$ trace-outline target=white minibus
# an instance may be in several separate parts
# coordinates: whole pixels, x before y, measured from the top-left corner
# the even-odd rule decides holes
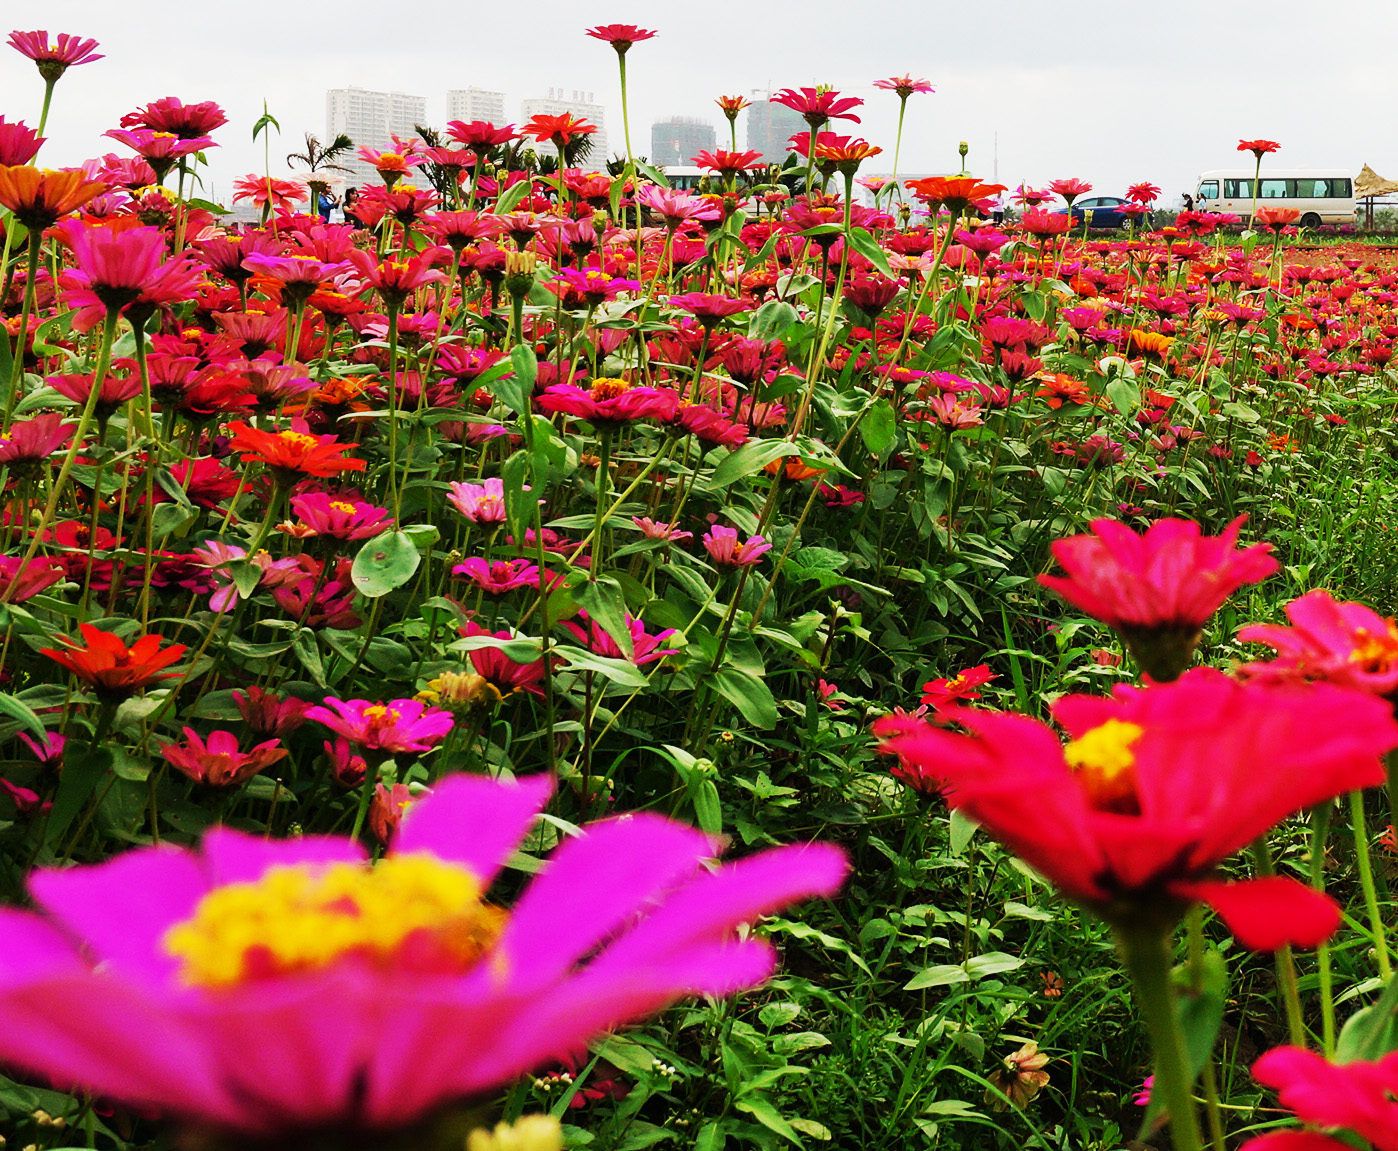
[[[1357,215],[1352,174],[1340,169],[1264,169],[1260,174],[1256,196],[1256,207],[1292,208],[1302,212],[1298,224],[1311,229],[1326,224],[1353,224]],[[1200,175],[1195,196],[1197,209],[1238,215],[1247,221],[1254,207],[1254,169],[1208,170]]]

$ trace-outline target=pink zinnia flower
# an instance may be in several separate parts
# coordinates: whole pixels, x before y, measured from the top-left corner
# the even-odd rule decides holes
[[[1253,1065],[1252,1074],[1259,1083],[1277,1090],[1279,1102],[1310,1127],[1343,1128],[1363,1138],[1378,1151],[1398,1151],[1398,1052],[1391,1052],[1376,1061],[1356,1059],[1343,1063],[1331,1063],[1318,1053],[1287,1045],[1268,1051]],[[1317,1131],[1289,1130],[1276,1132],[1247,1141],[1239,1151],[1349,1151],[1353,1143]]]
[[[327,696],[324,706],[311,707],[305,713],[307,718],[321,723],[362,749],[420,753],[428,751],[442,740],[452,728],[454,721],[449,711],[428,707],[419,700],[402,699],[377,704],[366,700],[342,700]]]
[[[508,912],[484,897],[550,797],[551,781],[537,777],[512,784],[456,774],[408,809],[386,858],[371,866],[358,842],[324,836],[275,842],[220,827],[206,834],[201,851],[166,846],[139,848],[101,865],[37,871],[29,882],[38,910],[0,909],[0,1059],[55,1082],[168,1116],[219,1142],[357,1131],[382,1142],[465,1100],[483,1097],[527,1071],[562,1060],[608,1030],[692,994],[725,995],[761,982],[775,966],[771,945],[737,928],[804,898],[833,895],[847,871],[843,852],[820,844],[777,848],[713,870],[714,841],[690,827],[647,813],[591,825],[565,842]]]
[[[1207,619],[1238,587],[1264,579],[1279,569],[1270,544],[1262,543],[1239,549],[1235,546],[1246,516],[1239,516],[1217,537],[1204,536],[1196,522],[1172,519],[1154,521],[1142,536],[1116,520],[1100,519],[1091,522],[1092,534],[1061,539],[1052,544],[1052,552],[1067,573],[1066,577],[1041,575],[1038,580],[1070,603],[1117,629],[1145,670],[1158,679],[1172,678],[1186,665]]]
[[[348,500],[323,493],[310,493],[291,497],[291,507],[303,524],[319,536],[340,540],[355,540],[366,539],[381,533],[394,522],[390,510],[357,500]]]
[[[632,641],[633,655],[629,657],[610,634],[585,612],[581,611],[578,616],[587,626],[586,630],[578,624],[571,621],[563,621],[562,626],[571,632],[582,646],[595,654],[610,658],[628,660],[638,666],[654,662],[678,651],[678,649],[661,649],[662,642],[677,631],[672,627],[651,635],[646,631],[643,621],[626,612],[625,623]]]
[[[496,477],[486,478],[483,484],[454,481],[448,484],[448,501],[469,521],[476,524],[502,524],[506,517],[503,481]]]
[[[527,559],[489,561],[482,557],[471,557],[452,568],[452,574],[470,581],[483,591],[492,595],[501,595],[522,587],[540,587],[539,568]]]
[[[292,210],[296,204],[309,199],[309,192],[305,185],[297,181],[261,176],[254,173],[235,180],[233,201],[251,200],[256,207],[262,208],[270,204],[277,211]]]
[[[205,742],[192,728],[184,727],[184,744],[161,744],[160,752],[170,764],[193,781],[210,787],[223,789],[238,786],[289,754],[275,739],[260,743],[247,752],[239,750],[237,737],[230,731],[213,731]]]
[[[468,658],[476,673],[485,678],[504,698],[516,691],[523,691],[541,697],[545,694],[539,686],[548,673],[543,658],[522,664],[510,658],[497,646],[482,646],[469,649]],[[507,643],[518,638],[508,631],[491,631],[469,620],[459,631],[467,640],[482,637]]]
[[[64,578],[64,569],[53,560],[45,557],[35,557],[27,561],[18,556],[0,556],[0,603],[18,604],[26,601]]]
[[[11,424],[8,435],[0,438],[0,466],[13,469],[27,465],[37,465],[55,453],[68,447],[78,423],[65,421],[59,413],[44,413],[26,420],[17,421]]]
[[[674,390],[632,385],[624,380],[613,378],[597,378],[587,390],[567,382],[551,385],[538,397],[538,406],[547,412],[571,414],[601,427],[617,427],[634,420],[650,418],[664,421],[674,418],[679,406],[679,396]]]
[[[931,93],[935,91],[930,82],[925,79],[915,79],[906,74],[902,76],[873,81],[873,86],[881,89],[894,91],[901,99],[905,100],[914,93]]]
[[[740,544],[737,531],[733,528],[715,524],[703,538],[703,543],[711,558],[722,567],[739,567],[755,565],[773,545],[765,541],[764,537],[756,534]]]
[[[693,539],[692,532],[677,530],[674,524],[657,522],[648,517],[632,517],[632,521],[647,538],[677,543]]]
[[[705,198],[689,193],[647,184],[637,189],[634,199],[639,206],[659,217],[668,228],[676,228],[689,221],[711,221],[719,219],[722,214],[721,210]]]
[[[644,29],[634,25],[622,24],[607,24],[585,30],[587,36],[610,43],[619,55],[624,55],[634,43],[653,38],[657,33],[652,30]]]
[[[1339,927],[1341,911],[1332,899],[1293,879],[1278,876],[1232,883],[1215,877],[1216,867],[1289,814],[1385,779],[1381,755],[1398,742],[1391,706],[1369,696],[1323,684],[1294,688],[1240,683],[1211,668],[1196,668],[1175,682],[1144,688],[1119,684],[1110,698],[1065,695],[1052,706],[1053,717],[1072,737],[1065,747],[1051,727],[1027,716],[961,708],[945,711],[969,736],[928,723],[913,731],[900,724],[882,750],[898,755],[910,782],[944,788],[948,801],[1056,884],[1063,893],[1115,924],[1135,924],[1140,916],[1181,915],[1192,902],[1205,901],[1228,924],[1241,946],[1270,951],[1286,943],[1313,947]]]
[[[63,33],[56,34],[56,42],[51,42],[47,30],[12,31],[6,43],[35,62],[43,78],[48,82],[56,81],[69,67],[96,61],[105,57],[93,51],[99,46],[96,40]]]
[[[183,139],[195,139],[203,137],[228,122],[228,117],[220,106],[213,101],[185,104],[177,97],[164,97],[123,116],[120,121],[120,128],[143,127],[155,132],[171,133]]]
[[[1335,600],[1327,591],[1318,588],[1290,602],[1284,610],[1292,625],[1253,624],[1240,629],[1237,637],[1244,642],[1265,644],[1278,652],[1274,661],[1244,664],[1239,670],[1244,676],[1272,680],[1319,680],[1387,697],[1398,688],[1398,627],[1393,618],[1383,618],[1362,603]]]
[[[22,122],[6,122],[4,116],[0,115],[0,165],[7,166],[26,165],[34,158],[45,140],[34,131]]]

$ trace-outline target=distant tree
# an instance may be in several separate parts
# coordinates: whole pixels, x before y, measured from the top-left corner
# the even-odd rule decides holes
[[[330,171],[347,172],[352,170],[336,162],[347,155],[355,146],[349,135],[341,133],[327,144],[322,144],[316,135],[306,132],[304,152],[287,154],[286,161],[288,165],[304,167],[310,174],[305,180],[312,197],[310,211],[314,214],[318,209],[319,197],[329,191],[329,181],[317,177],[317,173]]]

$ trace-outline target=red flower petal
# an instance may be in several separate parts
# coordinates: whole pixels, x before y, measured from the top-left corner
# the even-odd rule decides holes
[[[1288,877],[1268,877],[1235,883],[1217,881],[1175,886],[1175,890],[1207,903],[1225,922],[1242,946],[1255,951],[1273,951],[1286,944],[1311,949],[1331,936],[1341,923],[1341,912],[1337,903],[1329,896]]]

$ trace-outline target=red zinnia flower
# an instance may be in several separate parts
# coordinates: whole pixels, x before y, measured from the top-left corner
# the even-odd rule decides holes
[[[1274,141],[1262,139],[1254,140],[1240,140],[1237,147],[1237,151],[1251,151],[1259,161],[1263,155],[1278,151],[1281,145]]]
[[[922,704],[938,709],[963,700],[980,699],[980,693],[975,689],[998,678],[997,674],[991,672],[988,665],[982,664],[962,671],[954,677],[934,679],[923,685]]]
[[[742,96],[721,96],[714,101],[728,120],[734,121],[741,111],[751,106],[751,102]]]
[[[905,186],[914,193],[916,198],[927,201],[929,205],[944,206],[954,213],[962,212],[974,202],[992,197],[1007,190],[1006,186],[995,184],[985,184],[973,177],[929,177],[905,182]]]
[[[1111,698],[1064,696],[1051,710],[1073,739],[1064,747],[1050,727],[1026,716],[960,708],[947,712],[970,736],[925,723],[918,730],[901,723],[883,749],[898,755],[908,770],[936,781],[958,807],[1076,900],[1114,924],[1126,925],[1172,913],[1176,918],[1194,901],[1207,902],[1226,921],[1243,947],[1267,951],[1288,942],[1313,947],[1339,926],[1340,910],[1328,897],[1292,879],[1275,877],[1232,883],[1213,878],[1216,866],[1288,815],[1341,794],[1380,783],[1386,777],[1380,756],[1398,742],[1398,726],[1388,705],[1371,697],[1326,685],[1292,688],[1240,683],[1213,669],[1199,667],[1174,683],[1142,688],[1120,684]]]
[[[1070,207],[1077,197],[1092,190],[1092,185],[1076,178],[1068,178],[1052,181],[1048,186],[1049,191],[1062,197]]]
[[[502,128],[487,121],[473,121],[469,123],[458,121],[450,121],[447,125],[447,133],[451,138],[476,152],[480,153],[519,138],[520,134],[514,130],[514,125],[508,125]]]
[[[129,647],[117,636],[84,622],[80,629],[85,645],[65,636],[56,638],[67,647],[63,649],[40,649],[40,654],[48,656],[91,685],[100,696],[113,700],[127,697],[158,679],[177,677],[179,673],[162,671],[186,652],[186,645],[172,644],[162,649],[162,638],[155,635],[144,635]]]
[[[709,170],[726,177],[757,167],[763,162],[763,153],[756,151],[733,152],[717,148],[713,153],[701,151],[691,160],[695,165]]]
[[[219,105],[211,100],[187,105],[175,97],[164,97],[121,117],[120,128],[143,127],[155,132],[171,133],[182,139],[193,139],[205,136],[228,122],[227,116]]]
[[[585,119],[574,117],[570,112],[557,115],[535,115],[523,128],[523,133],[531,136],[538,142],[549,141],[560,147],[564,146],[575,136],[594,133],[599,129]]]
[[[1301,215],[1300,210],[1292,208],[1262,207],[1252,217],[1253,224],[1277,234],[1287,227],[1296,223]]]
[[[1092,534],[1057,540],[1051,550],[1068,574],[1064,577],[1040,575],[1039,582],[1057,592],[1070,603],[1117,629],[1143,668],[1157,679],[1171,679],[1189,660],[1204,623],[1237,587],[1264,579],[1279,569],[1270,544],[1256,544],[1241,550],[1234,548],[1246,516],[1239,516],[1217,537],[1204,537],[1197,522],[1171,519],[1156,521],[1141,536],[1119,521],[1103,518],[1091,522]]]
[[[162,755],[174,767],[193,781],[214,788],[224,789],[239,786],[266,768],[286,757],[289,753],[274,739],[258,744],[246,753],[239,750],[237,737],[232,732],[219,730],[211,733],[206,742],[192,728],[184,727],[184,744],[168,743],[159,745]]]
[[[277,475],[280,482],[288,485],[305,476],[329,477],[345,471],[364,470],[366,461],[341,455],[355,446],[337,441],[335,435],[311,435],[304,420],[292,420],[292,430],[269,432],[241,423],[230,424],[228,430],[233,433],[232,450],[241,450],[243,462],[262,461]]]
[[[865,103],[861,98],[840,96],[838,92],[823,88],[803,87],[798,90],[784,89],[770,97],[770,101],[780,104],[797,112],[813,127],[818,127],[832,119],[846,119],[856,123],[860,123],[860,118],[849,111]]]
[[[625,24],[608,24],[585,30],[588,36],[608,42],[612,45],[619,55],[624,55],[634,43],[653,38],[657,32]]]

